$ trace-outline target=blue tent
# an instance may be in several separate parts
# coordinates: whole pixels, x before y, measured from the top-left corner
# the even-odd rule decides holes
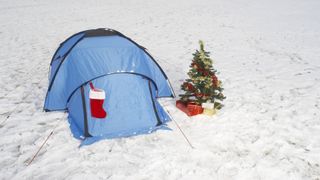
[[[68,111],[69,114],[68,119],[72,133],[78,139],[82,140],[82,145],[90,144],[100,139],[122,137],[130,136],[140,134],[150,133],[158,129],[166,129],[166,122],[170,121],[170,118],[158,102],[156,98],[165,97],[174,97],[173,91],[166,75],[159,65],[149,53],[141,46],[122,34],[114,30],[108,29],[94,29],[77,33],[62,43],[53,56],[50,67],[49,85],[44,106],[44,111]],[[99,101],[102,106],[103,110],[95,109],[99,105]],[[101,113],[97,116],[93,114]]]

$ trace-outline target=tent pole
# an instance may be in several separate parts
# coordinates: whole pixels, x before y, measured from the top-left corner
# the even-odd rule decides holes
[[[167,111],[171,118],[174,122],[176,126],[177,126],[184,138],[192,149],[196,149],[194,147],[189,140],[179,125],[175,120],[175,118],[174,120],[170,112],[167,110]]]

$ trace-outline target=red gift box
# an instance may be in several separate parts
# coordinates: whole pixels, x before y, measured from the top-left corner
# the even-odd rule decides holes
[[[196,103],[192,102],[185,103],[180,100],[176,101],[176,107],[187,114],[188,116],[192,116],[200,114],[203,112],[203,107],[202,109],[201,105],[197,105]]]

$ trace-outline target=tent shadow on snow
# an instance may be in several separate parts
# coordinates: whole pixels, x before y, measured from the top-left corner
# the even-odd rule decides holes
[[[141,134],[150,133],[158,129],[167,129],[166,122],[170,121],[169,117],[157,100],[157,98],[164,97],[174,97],[174,93],[165,73],[151,55],[141,46],[122,34],[114,30],[108,29],[94,29],[77,33],[66,40],[62,43],[53,56],[50,66],[49,86],[46,97],[44,107],[44,111],[68,111],[69,114],[68,119],[71,130],[75,138],[82,140],[82,145],[87,145],[101,139],[110,138],[123,137]]]

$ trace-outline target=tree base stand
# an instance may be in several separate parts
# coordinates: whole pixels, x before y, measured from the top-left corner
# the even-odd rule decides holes
[[[180,100],[176,101],[176,107],[185,113],[189,116],[194,116],[200,114],[204,113],[203,112],[203,108],[201,106],[191,102],[185,103]]]

